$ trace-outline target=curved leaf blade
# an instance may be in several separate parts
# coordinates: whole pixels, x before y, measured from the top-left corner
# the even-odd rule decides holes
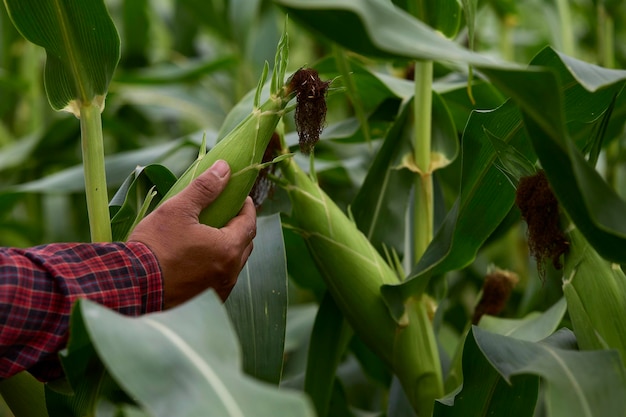
[[[502,414],[524,416],[532,416],[536,400],[537,384],[534,388],[534,397],[525,385],[540,376],[544,385],[547,417],[562,417],[574,415],[588,417],[612,415],[623,415],[626,399],[623,395],[626,384],[625,370],[616,351],[577,351],[575,337],[571,331],[564,329],[537,343],[525,341],[488,332],[477,327],[473,327],[467,337],[463,356],[464,386],[459,392],[437,403],[437,416],[462,416],[465,409],[472,415],[487,415],[498,407],[508,405]]]
[[[258,379],[278,385],[282,374],[285,340],[286,319],[288,299],[287,288],[288,279],[285,250],[280,215],[259,217],[257,221],[257,234],[254,240],[255,248],[240,274],[237,282],[225,304],[226,309],[238,335],[243,352],[243,368],[246,373]]]
[[[537,342],[548,337],[556,330],[567,310],[567,304],[564,297],[543,313],[535,312],[531,313],[520,319],[508,319],[484,315],[479,323],[479,328],[498,334],[532,342]]]
[[[210,290],[193,300],[167,312],[150,314],[137,318],[125,317],[90,301],[81,300],[75,310],[75,319],[83,322],[96,351],[110,373],[131,396],[137,400],[153,416],[188,416],[201,415],[224,416],[272,416],[279,415],[310,416],[314,415],[310,405],[305,397],[296,393],[282,392],[251,380],[241,373],[241,351],[226,314],[217,296]]]
[[[478,346],[495,369],[509,382],[513,376],[530,374],[540,376],[546,384],[546,403],[548,415],[552,417],[562,417],[575,415],[584,417],[615,415],[623,415],[626,405],[626,398],[623,394],[626,389],[626,378],[619,354],[615,351],[582,351],[571,350],[576,346],[574,334],[564,328],[542,342],[534,343],[510,338],[474,328],[472,334]]]
[[[45,86],[50,104],[54,110],[69,110],[80,116],[78,102],[84,104],[96,102],[102,110],[107,88],[119,59],[120,51],[120,41],[114,25],[102,0],[97,0],[88,2],[76,0],[5,0],[5,5],[14,24],[23,36],[33,43],[46,48],[47,60],[45,71]]]
[[[435,403],[434,417],[459,417],[473,415],[482,415],[526,417],[532,416],[538,396],[539,384],[539,378],[529,375],[517,376],[510,385],[492,366],[476,342],[471,329],[464,344],[462,365],[463,371],[463,384],[449,395]]]
[[[291,18],[345,47],[355,52],[374,57],[391,58],[423,59],[453,62],[463,62],[482,65],[514,66],[503,62],[498,63],[481,55],[473,53],[440,35],[430,27],[387,1],[371,0],[276,0],[277,4],[285,10]]]

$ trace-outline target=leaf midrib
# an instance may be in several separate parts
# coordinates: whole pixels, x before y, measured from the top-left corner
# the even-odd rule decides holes
[[[69,27],[67,14],[60,0],[54,0],[54,9],[57,15],[63,44],[66,50],[67,63],[75,81],[75,85],[78,91],[78,95],[77,99],[83,104],[88,104],[89,100],[85,87],[84,79],[86,79],[78,64],[78,51],[74,46],[73,38]]]

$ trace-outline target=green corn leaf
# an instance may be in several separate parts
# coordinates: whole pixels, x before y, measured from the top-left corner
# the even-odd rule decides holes
[[[378,152],[358,193],[353,202],[351,210],[358,227],[382,254],[383,245],[393,248],[402,253],[404,242],[406,226],[406,212],[409,202],[409,193],[414,181],[413,174],[408,170],[399,168],[403,152],[409,152],[410,134],[411,129],[406,123],[412,113],[411,101],[403,105],[394,124],[389,130],[382,146]]]
[[[494,163],[509,180],[514,187],[517,187],[520,178],[533,175],[536,171],[534,164],[526,157],[521,153],[486,129],[485,130],[485,135],[490,141],[497,155],[497,159]]]
[[[6,380],[0,381],[0,394],[9,407],[15,417],[48,417],[48,412],[46,408],[44,397],[44,385],[27,372],[23,371]]]
[[[486,315],[482,317],[478,325],[482,329],[501,335],[531,342],[537,342],[548,337],[553,334],[560,324],[567,310],[568,305],[564,296],[560,300],[544,312],[532,312],[522,318],[503,318]],[[467,375],[462,368],[461,358],[465,356],[462,349],[464,349],[463,344],[459,344],[453,358],[449,373],[446,380],[446,387],[451,390],[460,385],[463,379],[463,375]],[[468,336],[465,334],[464,339]]]
[[[382,289],[390,307],[396,316],[403,311],[399,301],[422,290],[430,277],[466,266],[475,258],[477,251],[514,205],[514,189],[494,164],[498,156],[485,134],[485,129],[513,147],[533,164],[538,155],[558,198],[577,225],[603,257],[617,261],[624,258],[625,248],[622,215],[626,210],[623,203],[585,160],[575,146],[578,142],[583,146],[598,120],[598,109],[607,108],[626,76],[626,71],[607,70],[560,55],[550,48],[546,48],[533,61],[529,70],[522,71],[483,69],[499,88],[511,94],[515,99],[492,111],[473,113],[467,123],[463,138],[463,163],[460,195],[422,258],[404,283],[396,287],[387,286]],[[617,101],[614,112],[619,113],[625,104]],[[523,108],[523,116],[516,105]],[[624,122],[617,120],[618,126]]]
[[[236,284],[225,304],[226,309],[237,333],[243,352],[243,369],[247,374],[256,378],[276,385],[280,382],[283,366],[288,295],[287,290],[287,272],[284,243],[281,223],[279,215],[258,217],[257,224],[257,234],[254,240],[254,250],[240,274]]]
[[[161,165],[155,164],[136,168],[127,178],[110,201],[109,206],[112,217],[111,224],[114,241],[123,241],[127,240],[128,234],[133,229],[136,218],[143,218],[140,214],[140,210],[143,202],[149,190],[154,188],[157,193],[157,198],[154,203],[158,202],[159,198],[164,195],[175,182],[176,178],[168,169]]]
[[[478,326],[482,329],[495,333],[519,339],[533,342],[537,342],[551,335],[557,328],[561,322],[567,310],[567,304],[565,298],[561,298],[560,300],[544,312],[533,312],[520,319],[509,319],[490,316],[486,315],[481,318]]]
[[[102,0],[87,1],[73,0],[64,1],[54,0],[4,0],[12,21],[23,36],[30,41],[46,49],[47,57],[45,76],[45,85],[50,104],[56,110],[68,110],[79,116],[81,106],[94,103],[102,110],[108,86],[119,59],[120,51],[120,41],[114,25]]]
[[[458,417],[472,415],[508,415],[518,417],[532,417],[538,395],[539,383],[539,378],[531,375],[523,375],[512,380],[512,385],[507,383],[492,366],[486,356],[481,350],[474,337],[475,330],[470,330],[463,348],[462,370],[463,374],[463,384],[447,396],[437,401],[435,407],[434,417]]]
[[[461,6],[457,0],[428,0],[422,1],[400,0],[393,0],[393,3],[397,6],[417,17],[422,21],[426,23],[433,28],[439,31],[449,38],[453,38],[457,33],[459,29],[461,18]]]
[[[557,112],[540,112],[536,109],[541,105],[542,97],[532,97],[518,94],[518,91],[510,91],[523,109],[524,121],[534,148],[559,201],[568,214],[586,238],[604,258],[619,263],[626,261],[626,227],[623,221],[623,214],[626,210],[626,204],[587,161],[572,140],[565,123],[567,119]],[[569,79],[578,81],[591,91],[597,91],[596,96],[604,97],[604,109],[612,105],[613,96],[621,90],[626,78],[626,71],[608,70],[558,55],[571,73]],[[557,108],[561,108],[564,97],[559,93],[560,85],[566,85],[567,79],[559,80],[552,74],[547,73],[537,80],[542,86],[542,96],[546,97],[550,96]],[[555,108],[549,105],[545,108]]]
[[[616,349],[621,356],[623,361],[626,361],[626,322],[623,318],[626,312],[626,300],[623,296],[626,292],[626,276],[619,265],[611,264],[602,258],[586,240],[576,228],[567,233],[570,240],[570,251],[566,254],[563,281],[563,290],[568,303],[568,311],[581,349]]]
[[[328,38],[349,49],[365,55],[386,58],[394,58],[423,59],[441,61],[463,62],[486,65],[496,65],[494,61],[478,54],[473,53],[440,35],[433,29],[387,1],[373,0],[276,0],[277,4],[287,12],[290,17]],[[446,0],[445,4],[449,5],[455,9],[454,15],[460,18],[460,6]],[[442,21],[451,21],[451,16],[442,16]],[[505,63],[498,63],[502,66],[512,66]],[[454,27],[445,23],[445,27]]]
[[[311,336],[308,354],[307,367],[304,386],[304,390],[311,398],[319,416],[326,416],[330,405],[338,365],[347,348],[353,334],[352,330],[344,318],[341,311],[336,304],[330,293],[326,292],[319,306]]]
[[[97,352],[97,357],[129,396],[151,415],[159,417],[206,415],[211,416],[274,416],[278,415],[313,416],[314,412],[307,399],[300,393],[280,391],[246,377],[242,372],[241,351],[234,332],[221,302],[213,292],[208,291],[183,305],[166,312],[150,314],[137,318],[125,317],[95,303],[84,300],[78,301],[71,319],[77,324],[67,351],[71,354],[65,361],[73,360],[90,349]]]
[[[571,331],[563,329],[538,343],[529,342],[495,334],[473,327],[466,339],[463,366],[466,378],[462,389],[452,403],[452,395],[437,404],[435,416],[460,416],[478,413],[482,415],[501,415],[532,416],[537,394],[536,376],[540,376],[545,388],[545,412],[548,417],[582,416],[587,417],[615,415],[624,415],[626,399],[622,394],[626,388],[626,379],[623,365],[616,351],[603,351],[581,352],[576,350],[576,340]]]

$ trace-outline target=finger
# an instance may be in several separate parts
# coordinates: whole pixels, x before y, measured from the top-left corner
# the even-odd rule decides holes
[[[247,245],[252,241],[256,235],[256,210],[251,198],[247,197],[242,208],[237,216],[232,219],[224,228],[229,232],[236,236],[241,236],[243,241]]]
[[[208,169],[196,178],[184,189],[170,200],[170,204],[183,204],[192,212],[188,213],[197,217],[203,209],[215,201],[226,186],[230,177],[230,168],[226,162],[222,160],[218,160]]]

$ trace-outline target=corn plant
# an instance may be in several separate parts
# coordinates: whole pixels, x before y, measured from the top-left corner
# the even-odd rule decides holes
[[[624,36],[624,5],[617,1],[507,1],[299,0],[202,2],[181,0],[168,9],[144,0],[106,2],[120,34],[121,59],[114,74],[112,66],[95,96],[110,92],[102,115],[104,135],[114,148],[105,160],[111,194],[112,238],[123,240],[136,222],[221,157],[234,168],[230,186],[202,220],[219,227],[237,212],[259,175],[268,195],[259,208],[259,231],[253,255],[224,311],[213,295],[205,294],[173,311],[129,321],[86,301],[75,306],[72,324],[73,337],[62,357],[74,395],[59,385],[46,387],[49,415],[333,415],[444,416],[491,415],[605,416],[623,414],[625,390],[623,313],[624,207],[623,133],[625,58],[617,40]],[[0,90],[24,104],[10,111],[0,102],[3,183],[0,210],[10,220],[1,224],[3,241],[34,245],[65,234],[43,221],[19,230],[18,207],[37,219],[58,206],[80,210],[75,194],[87,191],[72,159],[51,168],[42,155],[52,155],[52,140],[76,121],[42,112],[37,87],[16,98],[16,78],[35,85],[37,49],[28,44],[18,62],[31,69],[20,76],[8,51],[20,47],[20,36],[4,24]],[[0,388],[18,416],[24,404],[37,407],[20,415],[44,415],[41,388],[23,375]],[[267,145],[278,136],[283,142],[278,153]],[[20,7],[7,8],[18,26]],[[38,391],[39,402],[18,401]],[[248,376],[276,385],[258,387]],[[288,36],[280,32],[288,15]],[[58,83],[46,77],[47,91]],[[107,10],[92,7],[90,17]]]

